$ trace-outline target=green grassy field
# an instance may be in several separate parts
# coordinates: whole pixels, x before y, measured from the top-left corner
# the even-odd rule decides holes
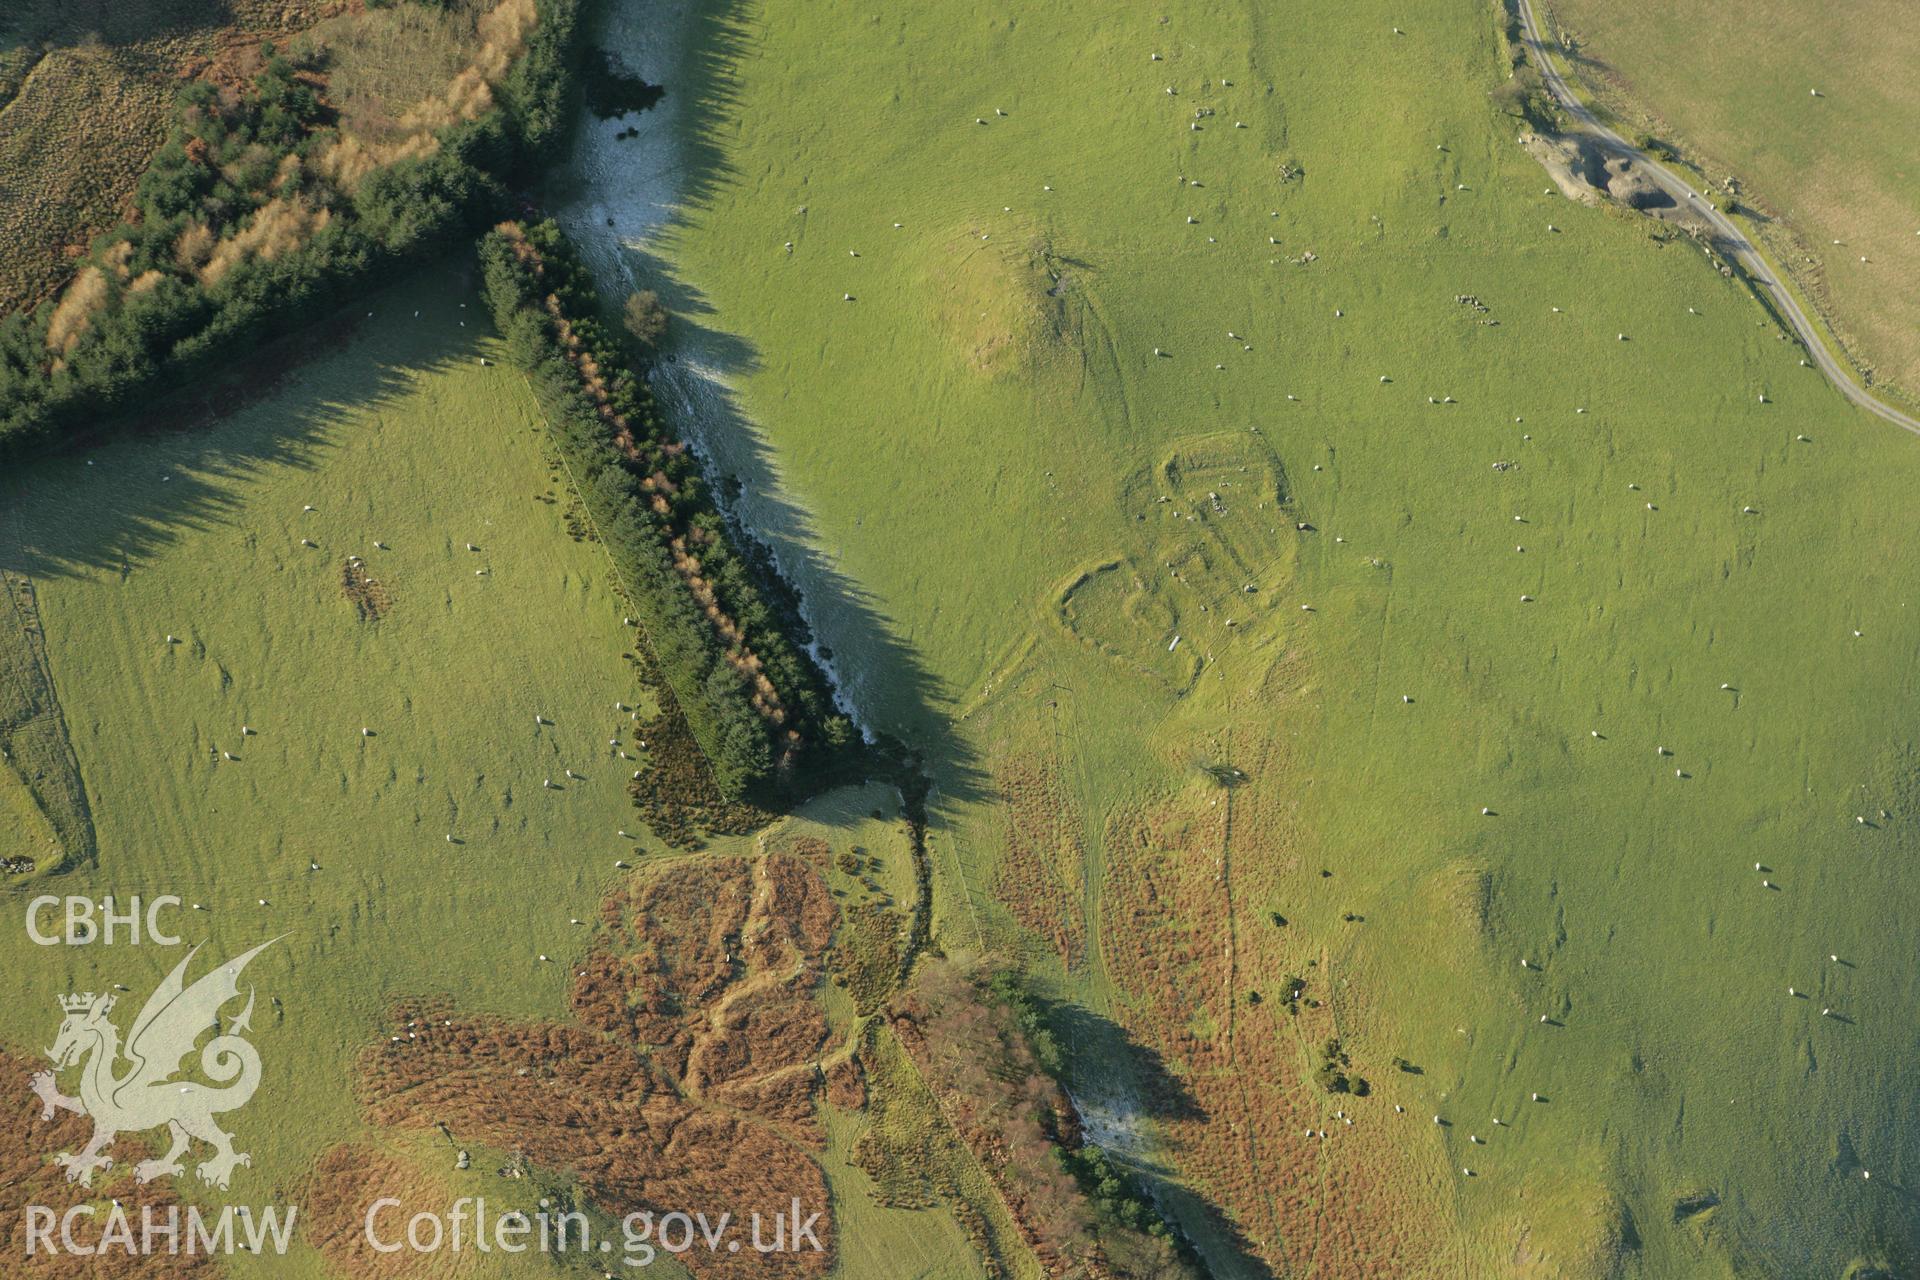
[[[1854,358],[1911,402],[1920,384],[1920,317],[1911,283],[1920,268],[1920,173],[1908,143],[1920,98],[1909,70],[1920,55],[1920,37],[1904,5],[1867,3],[1827,8],[1774,0],[1729,13],[1705,4],[1638,5],[1610,0],[1554,0],[1553,21],[1577,39],[1579,75],[1628,118],[1658,120],[1718,175],[1736,174],[1750,198],[1788,225],[1757,227],[1777,259],[1812,291]]]
[[[670,94],[681,183],[668,224],[633,261],[679,312],[675,354],[723,379],[707,438],[796,580],[863,714],[925,753],[933,771],[937,941],[1023,958],[1060,999],[1076,1090],[1101,1139],[1141,1167],[1220,1276],[1839,1276],[1857,1260],[1916,1265],[1913,974],[1905,938],[1920,782],[1912,747],[1914,442],[1848,409],[1740,290],[1650,225],[1560,201],[1485,100],[1503,64],[1490,8],[1409,18],[1371,0],[1279,16],[1200,0],[1149,16],[1089,3],[873,15],[838,4],[692,2]],[[440,1143],[364,1132],[351,1071],[392,996],[448,990],[470,1011],[563,1019],[567,979],[636,820],[606,741],[636,689],[604,555],[565,536],[566,490],[542,458],[538,410],[459,280],[442,272],[382,294],[354,336],[217,426],[127,439],[0,477],[0,569],[28,583],[89,810],[95,864],[9,885],[16,906],[29,892],[179,894],[220,957],[284,934],[254,972],[285,1004],[256,1023],[269,1081],[235,1129],[254,1157],[233,1198],[289,1193],[324,1146],[364,1136],[463,1191]],[[975,1274],[949,1215],[876,1206],[851,1156],[863,1121],[830,1114],[826,1158],[844,1230],[842,1275]],[[47,1044],[65,990],[151,986],[178,957],[165,949],[37,949],[11,930],[0,956],[30,990],[0,1018],[0,1044],[27,1054]],[[884,792],[828,796],[764,839],[817,838],[879,864],[833,876],[843,902],[906,902],[911,864]],[[0,833],[43,843],[56,822],[0,770]],[[902,1143],[934,1129],[907,1064],[883,1056]],[[1368,1097],[1325,1095],[1310,1078],[1337,1034]],[[1001,1239],[1011,1226],[961,1149],[948,1171]],[[382,616],[369,622],[342,585],[348,555],[365,556]],[[235,1275],[320,1275],[310,1252],[286,1265],[236,1260]],[[854,1030],[849,997],[831,993],[835,1036]],[[1287,1012],[1293,974],[1315,1004]]]
[[[1087,1011],[1080,1086],[1135,1117],[1136,1152],[1232,1210],[1242,1253],[1180,1201],[1220,1273],[1312,1275],[1837,1275],[1855,1258],[1912,1259],[1914,974],[1896,927],[1910,905],[1915,570],[1903,553],[1919,459],[1910,439],[1849,411],[1739,289],[1649,225],[1559,200],[1486,99],[1502,69],[1495,12],[1479,5],[1411,17],[1374,2],[1273,14],[1202,1],[1147,15],[1084,3],[890,12],[771,0],[747,10],[694,4],[676,78],[686,176],[669,222],[632,262],[680,306],[679,354],[722,375],[743,430],[714,438],[722,469],[749,482],[741,508],[777,542],[867,715],[935,755],[940,934],[948,945],[1025,950]],[[1126,833],[1148,813],[1208,955],[1185,1043],[1116,963],[1138,939],[1112,898],[1146,863]],[[1014,927],[1007,805],[1013,776],[1034,778],[1054,885],[1044,914],[1081,930],[1057,949]],[[1274,994],[1299,969],[1376,1092],[1346,1104],[1308,1083],[1320,1032],[1291,1027]],[[1130,1040],[1217,1105],[1200,1146],[1154,1117],[1146,1056],[1106,1052]],[[1412,1253],[1373,1254],[1368,1204],[1418,1225]],[[1262,1193],[1307,1169],[1327,1181],[1318,1209]],[[1217,845],[1165,833],[1205,829],[1223,796],[1235,814]],[[1243,786],[1209,784],[1217,765],[1244,769]],[[1239,1141],[1275,1113],[1289,1128]]]
[[[565,1017],[569,962],[585,950],[597,904],[637,845],[617,833],[636,826],[624,770],[604,743],[627,719],[612,704],[643,697],[620,653],[631,644],[600,548],[567,538],[564,491],[543,459],[541,418],[520,374],[500,365],[477,298],[449,271],[379,294],[351,341],[321,354],[267,398],[210,428],[151,435],[51,459],[6,479],[3,566],[35,584],[55,678],[95,810],[98,866],[11,886],[12,913],[33,893],[176,895],[207,910],[173,916],[177,931],[206,942],[203,965],[279,936],[256,966],[264,1008],[256,1023],[267,1083],[232,1126],[255,1159],[228,1194],[242,1204],[294,1193],[318,1150],[362,1133],[351,1062],[380,1032],[387,1002],[408,993],[453,993],[463,1008],[519,1017]],[[141,993],[180,958],[176,950],[147,947],[37,949],[17,925],[4,933],[5,965],[31,981],[0,1022],[0,1042],[25,1053],[51,1043],[59,994],[122,983]],[[364,622],[341,586],[347,556],[360,554],[387,597],[384,617]],[[318,1275],[310,1253],[283,1264],[237,1259],[233,1274]]]

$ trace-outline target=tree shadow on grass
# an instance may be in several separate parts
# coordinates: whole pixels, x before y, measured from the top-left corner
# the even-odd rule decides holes
[[[558,192],[567,209],[560,216],[593,270],[608,308],[618,307],[631,290],[652,289],[674,317],[664,354],[648,377],[671,430],[691,442],[736,533],[758,543],[799,598],[794,603],[809,649],[830,676],[837,698],[863,728],[900,741],[934,783],[933,820],[990,793],[972,751],[949,730],[955,694],[927,665],[876,596],[838,569],[836,549],[808,512],[783,485],[779,458],[764,432],[741,410],[734,387],[760,367],[753,342],[727,329],[707,296],[652,247],[687,231],[687,215],[725,198],[737,175],[718,139],[739,108],[732,70],[753,40],[749,6],[726,0],[669,0],[649,13],[644,34],[623,28],[624,14],[610,19],[608,37],[633,43],[613,50],[637,75],[666,85],[667,95],[655,109],[631,124],[640,134],[631,140],[588,116],[580,121],[575,168],[589,174],[589,189]]]
[[[326,463],[334,433],[349,419],[392,403],[409,391],[412,377],[475,359],[476,344],[491,330],[482,321],[469,328],[429,321],[393,332],[401,321],[370,326],[366,318],[399,308],[403,293],[417,303],[420,284],[453,275],[445,266],[422,273],[309,329],[249,354],[226,379],[162,398],[143,414],[110,420],[69,445],[0,476],[0,568],[43,580],[103,571],[125,575],[196,535],[241,525],[247,482],[275,469],[314,469]],[[460,316],[483,316],[475,305]]]
[[[326,462],[338,426],[407,392],[409,376],[473,358],[472,347],[485,330],[428,322],[385,342],[357,341],[355,319],[400,305],[391,291],[299,334],[248,355],[228,377],[155,402],[146,414],[107,421],[57,451],[0,474],[0,568],[8,590],[0,620],[0,735],[23,779],[60,835],[64,856],[53,869],[67,872],[93,864],[97,852],[90,803],[46,651],[35,581],[90,575],[125,577],[199,534],[245,527],[248,482],[270,471],[313,468]]]
[[[1165,1136],[1164,1122],[1209,1123],[1209,1115],[1156,1049],[1139,1041],[1111,1019],[1080,1004],[1031,995],[1044,1022],[1068,1054],[1068,1088],[1090,1123],[1088,1139],[1100,1143],[1114,1162],[1131,1172],[1150,1198],[1202,1256],[1213,1276],[1234,1278],[1270,1276],[1251,1242],[1215,1206],[1179,1181],[1178,1171],[1156,1157],[1144,1144],[1128,1144],[1114,1138],[1102,1143],[1102,1128],[1126,1129],[1143,1121]]]

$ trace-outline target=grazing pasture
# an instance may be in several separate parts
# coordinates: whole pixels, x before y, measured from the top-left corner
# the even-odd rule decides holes
[[[1220,1275],[1839,1275],[1853,1262],[1911,1266],[1920,1231],[1900,1191],[1920,1154],[1910,1107],[1916,973],[1898,922],[1913,909],[1916,566],[1906,547],[1920,462],[1912,439],[1849,409],[1747,294],[1670,228],[1562,199],[1489,98],[1506,74],[1498,14],[1480,5],[1410,15],[1372,1],[1282,14],[1199,1],[1147,12],[1085,2],[881,11],[776,0],[745,9],[695,0],[614,35],[629,66],[668,87],[658,120],[608,121],[588,138],[572,215],[610,278],[657,290],[675,312],[670,383],[749,521],[776,546],[864,717],[929,752],[938,939],[1024,959],[1061,1000],[1079,1097],[1103,1141],[1138,1160]],[[1328,1093],[1325,1062],[1369,1092]]]
[[[29,992],[0,1018],[0,1051],[30,1060],[59,1023],[58,995],[123,984],[140,1000],[182,955],[159,947],[35,948],[18,924],[29,895],[180,896],[166,922],[216,962],[276,937],[253,967],[264,1084],[230,1125],[253,1161],[223,1194],[180,1183],[190,1200],[301,1204],[307,1226],[288,1261],[232,1260],[233,1276],[582,1275],[553,1260],[371,1256],[358,1235],[372,1186],[427,1199],[483,1194],[500,1209],[562,1194],[618,1239],[618,1214],[640,1202],[703,1209],[755,1189],[820,1201],[821,1178],[863,1239],[844,1252],[874,1275],[903,1247],[956,1276],[972,1274],[954,1216],[938,1201],[882,1207],[849,1154],[855,1122],[814,1112],[815,1060],[847,1059],[862,1029],[832,970],[876,1004],[895,982],[918,885],[899,793],[879,784],[826,793],[755,836],[714,836],[682,862],[644,828],[630,786],[655,765],[646,736],[659,711],[604,550],[591,536],[531,390],[504,357],[461,263],[394,286],[320,332],[290,372],[275,351],[206,396],[222,416],[166,405],[147,430],[40,460],[0,484],[0,558],[14,611],[4,654],[12,768],[0,773],[0,829],[13,856],[63,837],[56,781],[24,766],[69,739],[97,853],[6,875],[15,926],[0,932],[0,955]],[[601,1072],[564,1096],[489,1061],[502,1047],[551,1072]],[[73,1127],[42,1126],[32,1098],[17,1099],[22,1159],[42,1140],[71,1148]],[[722,927],[755,939],[738,984],[698,985],[732,963]],[[645,1127],[608,1095],[658,1073]],[[600,1144],[584,1149],[562,1103],[591,1110]],[[681,1119],[705,1136],[663,1151]],[[126,1163],[144,1138],[128,1135],[114,1151]],[[814,1274],[825,1261],[805,1254],[789,1265]]]
[[[255,1103],[232,1124],[255,1163],[235,1176],[233,1199],[263,1204],[271,1187],[294,1188],[321,1151],[362,1131],[354,1057],[382,1034],[388,1004],[398,996],[458,991],[464,1014],[508,1018],[565,1016],[571,963],[586,953],[602,896],[649,843],[636,832],[626,764],[604,744],[633,727],[613,703],[644,701],[603,552],[566,532],[567,487],[543,456],[543,424],[521,376],[502,365],[479,300],[452,272],[436,272],[370,299],[356,330],[230,417],[59,455],[5,477],[0,569],[33,587],[49,663],[99,833],[96,865],[14,886],[12,916],[30,892],[180,896],[187,905],[168,919],[212,961],[282,936],[255,966],[262,1004],[254,1024],[267,1075]],[[32,978],[0,1023],[0,1042],[19,1052],[48,1044],[67,990],[150,989],[180,955],[160,948],[34,948],[16,921],[0,937],[9,970]],[[347,567],[357,559],[385,603],[370,614]],[[422,1179],[452,1178],[453,1151],[435,1147]],[[6,780],[4,813],[30,816]],[[269,1274],[242,1258],[233,1274]]]
[[[1909,143],[1920,115],[1920,88],[1911,70],[1920,60],[1920,33],[1910,9],[1894,0],[1826,6],[1767,0],[1731,12],[1693,0],[1650,6],[1615,0],[1555,0],[1550,7],[1555,27],[1573,37],[1580,80],[1623,118],[1671,138],[1716,181],[1730,174],[1739,179],[1742,202],[1763,212],[1754,228],[1773,257],[1813,298],[1854,362],[1911,404],[1920,394],[1920,306],[1912,283],[1920,273],[1920,166]]]

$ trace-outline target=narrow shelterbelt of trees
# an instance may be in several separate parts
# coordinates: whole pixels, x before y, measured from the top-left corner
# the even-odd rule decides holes
[[[260,71],[240,87],[196,80],[181,91],[172,132],[138,184],[131,219],[95,242],[72,282],[54,300],[0,322],[0,461],[48,449],[171,390],[192,385],[266,340],[298,329],[339,306],[384,271],[440,253],[498,217],[536,156],[558,139],[568,116],[582,0],[503,0],[480,19],[471,61],[438,95],[412,108],[403,136],[374,145],[343,131],[328,100],[325,56],[295,56],[269,47]]]
[[[530,376],[584,505],[642,615],[645,637],[723,793],[735,797],[764,784],[783,785],[830,760],[855,740],[851,725],[834,711],[821,674],[787,635],[713,501],[697,458],[665,428],[645,381],[636,376],[614,325],[605,322],[589,276],[555,224],[505,222],[481,240],[481,258],[488,304],[513,358]]]

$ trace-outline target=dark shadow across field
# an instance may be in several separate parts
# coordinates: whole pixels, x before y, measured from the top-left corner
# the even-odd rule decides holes
[[[698,287],[679,276],[665,258],[629,243],[619,250],[619,267],[633,288],[653,289],[674,318],[668,353],[649,380],[671,429],[689,439],[707,463],[735,531],[743,532],[731,497],[752,494],[751,538],[771,553],[784,581],[802,592],[799,608],[809,629],[859,640],[860,686],[885,688],[889,712],[877,731],[899,739],[933,783],[929,820],[938,823],[944,807],[981,799],[989,788],[969,748],[949,732],[952,691],[944,688],[869,591],[840,572],[810,514],[782,495],[774,453],[760,428],[743,413],[730,386],[758,367],[758,352],[750,341],[723,328],[716,309]],[[749,7],[729,0],[694,3],[682,51],[665,87],[683,106],[676,138],[678,205],[653,233],[669,240],[685,227],[685,215],[724,197],[736,175],[712,126],[738,109],[731,70],[751,40]],[[829,649],[821,655],[838,674],[839,661]],[[871,719],[872,709],[861,705],[862,719]]]
[[[891,710],[887,727],[902,736],[936,786],[927,819],[935,826],[966,803],[991,798],[992,787],[970,748],[950,731],[953,693],[927,666],[871,593],[836,569],[832,549],[810,514],[783,495],[775,453],[763,430],[743,412],[731,387],[758,369],[759,351],[749,340],[727,330],[708,297],[657,253],[626,243],[618,263],[633,288],[653,289],[675,318],[670,350],[681,358],[661,365],[651,383],[671,424],[692,438],[704,457],[722,459],[717,479],[752,493],[754,534],[768,545],[789,578],[805,584],[805,613],[833,634],[861,638],[864,683],[884,687]],[[732,70],[752,41],[752,3],[741,0],[696,0],[684,46],[666,87],[684,109],[676,136],[678,204],[650,234],[668,240],[687,229],[687,215],[728,198],[737,175],[719,139],[738,108]],[[1083,1006],[1050,1001],[1049,1013],[1081,1073],[1097,1062],[1101,1077],[1077,1080],[1093,1095],[1112,1092],[1143,1108],[1142,1119],[1194,1118],[1194,1098],[1152,1050],[1134,1041],[1114,1022]],[[1116,1151],[1167,1216],[1190,1235],[1214,1274],[1239,1278],[1269,1275],[1253,1250],[1215,1206],[1179,1183],[1169,1168]]]
[[[231,486],[268,467],[314,467],[324,463],[332,430],[351,413],[388,402],[404,390],[405,374],[477,359],[475,342],[489,332],[476,298],[465,295],[449,263],[428,271],[446,276],[450,300],[465,297],[473,323],[465,330],[425,322],[402,345],[377,350],[355,337],[354,319],[400,304],[394,298],[418,288],[418,277],[355,305],[316,327],[249,354],[221,384],[181,392],[156,403],[150,414],[103,424],[87,438],[18,469],[0,489],[0,567],[32,577],[57,577],[83,570],[125,572],[174,545],[184,535],[232,524],[237,505]],[[41,490],[69,490],[75,498],[55,519],[39,519],[31,535],[22,529],[21,506],[42,501]],[[346,359],[350,378],[330,377],[324,395],[285,394],[321,371],[315,356]],[[238,412],[270,398],[277,404],[274,413]]]

